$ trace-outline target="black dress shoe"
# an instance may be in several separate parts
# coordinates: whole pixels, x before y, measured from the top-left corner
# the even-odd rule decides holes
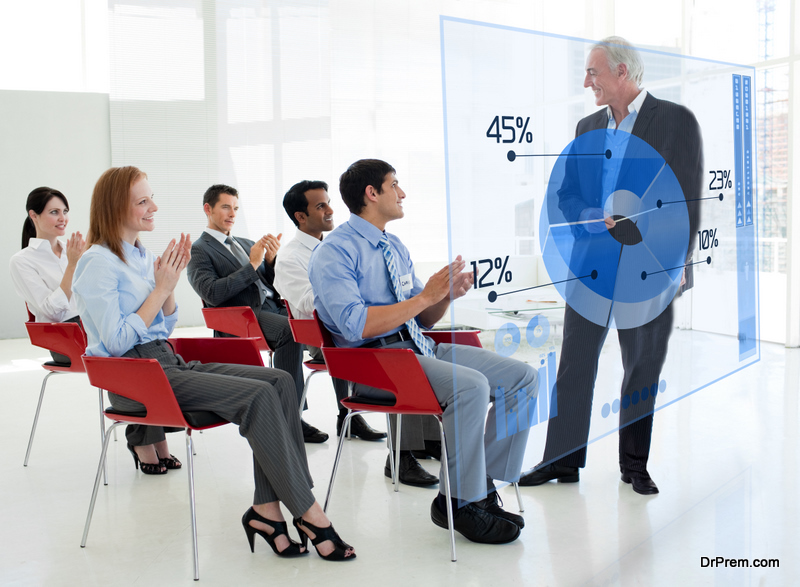
[[[326,433],[321,431],[315,427],[310,425],[301,419],[301,425],[305,444],[306,443],[324,443],[330,436]]]
[[[437,484],[439,482],[439,478],[427,472],[409,452],[405,451],[401,451],[399,467],[399,479],[401,483],[413,486],[425,487]],[[386,477],[391,478],[391,469],[390,460],[394,455],[390,453],[387,457],[384,472]]]
[[[350,419],[350,431],[351,437],[357,437],[369,441],[380,440],[386,438],[386,433],[371,428],[361,415],[356,415]],[[345,415],[340,415],[337,419],[337,436],[341,436],[342,428]]]
[[[504,519],[513,523],[521,529],[524,528],[525,524],[524,518],[520,515],[512,513],[502,509],[502,500],[496,491],[492,491],[482,500],[474,503],[476,506],[492,514],[497,517]]]
[[[505,544],[513,541],[520,535],[520,527],[512,522],[494,515],[485,509],[481,508],[475,503],[469,503],[453,512],[454,522],[454,529],[471,541],[479,543],[496,544]],[[431,518],[434,524],[442,528],[448,529],[448,523],[447,514],[440,509],[436,498],[431,505]]]
[[[646,470],[642,472],[638,472],[622,473],[621,480],[627,484],[631,484],[634,491],[643,495],[649,495],[658,494],[659,492],[658,488],[647,472]]]
[[[573,483],[579,481],[579,469],[576,467],[569,467],[552,464],[541,467],[541,462],[534,470],[520,477],[519,486],[537,486],[552,480],[558,480],[559,483]]]
[[[429,458],[437,460],[441,460],[441,441],[425,440],[424,442],[425,450],[411,450],[412,454],[415,458],[424,460]]]

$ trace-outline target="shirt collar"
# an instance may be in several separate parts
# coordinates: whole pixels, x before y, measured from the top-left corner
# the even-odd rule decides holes
[[[628,114],[636,114],[640,111],[644,101],[647,95],[647,91],[644,89],[642,89],[637,96],[628,106]],[[607,115],[609,121],[613,119],[613,114],[610,106],[607,106]]]
[[[321,241],[310,235],[298,229],[295,238],[300,244],[304,245],[308,249],[313,251],[316,247]]]
[[[379,246],[379,243],[383,234],[381,230],[371,223],[359,216],[352,213],[347,223],[359,234],[363,237],[375,247]]]
[[[126,241],[122,241],[122,246],[124,254],[126,258],[135,258],[137,257],[142,258],[146,257],[146,249],[138,239],[135,241],[135,245],[132,245]]]
[[[49,241],[45,239],[40,239],[32,236],[29,240],[28,246],[34,249],[38,249],[45,244],[50,245]],[[66,250],[66,241],[61,238],[56,239],[61,245],[63,250]]]
[[[222,244],[226,244],[225,241],[230,235],[225,234],[220,231],[206,227],[203,231],[213,237]]]

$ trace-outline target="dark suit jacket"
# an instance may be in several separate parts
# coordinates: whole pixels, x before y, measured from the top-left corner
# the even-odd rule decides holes
[[[256,272],[250,263],[242,265],[227,248],[212,236],[204,232],[192,245],[192,257],[187,269],[187,275],[193,288],[209,307],[251,306],[254,310],[261,307],[259,289],[255,282],[260,279],[273,293],[273,300],[278,302],[280,298],[272,285],[274,278],[274,268],[264,261]],[[238,237],[233,237],[248,255],[253,244],[251,240]]]
[[[699,125],[693,113],[684,106],[655,98],[648,91],[631,133],[652,146],[670,167],[679,183],[685,199],[694,200],[702,196],[703,168],[702,138]],[[559,207],[569,221],[574,222],[585,207],[603,206],[599,203],[584,200],[585,194],[599,194],[598,186],[601,181],[603,157],[582,158],[573,158],[568,164],[564,185],[559,191]],[[576,129],[576,137],[594,130],[605,129],[608,125],[607,108],[602,109],[580,120]],[[690,260],[695,245],[700,218],[700,201],[695,201],[687,204],[689,216],[689,242],[686,262]],[[602,153],[604,148],[602,133],[596,133],[596,145],[582,145],[598,153]],[[691,286],[692,265],[687,267],[687,288]],[[568,169],[570,165],[581,166],[580,171]],[[619,176],[625,177],[626,168],[624,163]]]

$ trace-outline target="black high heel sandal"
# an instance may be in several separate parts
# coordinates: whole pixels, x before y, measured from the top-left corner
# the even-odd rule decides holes
[[[288,537],[288,527],[286,522],[281,522],[270,520],[261,516],[252,507],[245,512],[242,518],[242,524],[245,530],[252,553],[254,550],[255,534],[262,536],[270,546],[276,555],[283,557],[296,557],[308,554],[308,550],[301,550],[301,545]],[[273,533],[269,534],[265,531],[255,528],[248,523],[252,520],[261,522],[273,528]],[[282,535],[286,535],[290,545],[280,552],[275,542],[277,537]]]
[[[182,464],[174,455],[170,454],[169,457],[159,458],[160,464],[165,467],[169,470],[176,470],[181,468]]]
[[[293,524],[297,530],[300,536],[302,546],[306,548],[309,536],[302,528],[305,527],[316,535],[311,541],[317,551],[317,554],[325,560],[334,561],[348,561],[356,558],[356,552],[349,556],[345,556],[346,551],[353,548],[341,539],[334,529],[332,525],[325,528],[319,528],[300,518],[293,518]],[[335,549],[327,555],[322,555],[317,548],[318,544],[330,539]]]
[[[133,456],[135,467],[141,470],[143,474],[152,475],[162,475],[167,473],[167,470],[161,462],[157,463],[149,463],[141,462],[134,448],[131,444],[127,444],[127,447]]]

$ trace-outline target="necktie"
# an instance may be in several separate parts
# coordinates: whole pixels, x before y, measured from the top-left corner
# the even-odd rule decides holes
[[[395,295],[398,302],[406,301],[403,293],[392,250],[386,233],[383,233],[379,243],[392,283]],[[413,317],[405,323],[408,330],[414,342],[424,356],[432,358],[434,355],[430,341],[423,335],[421,329]]]
[[[250,260],[243,250],[238,244],[234,242],[232,238],[229,235],[225,240],[235,258],[240,262],[243,267],[246,264],[250,263]],[[261,302],[262,304],[267,297],[272,298],[272,292],[262,283],[260,278],[255,282],[259,288],[261,296]]]

